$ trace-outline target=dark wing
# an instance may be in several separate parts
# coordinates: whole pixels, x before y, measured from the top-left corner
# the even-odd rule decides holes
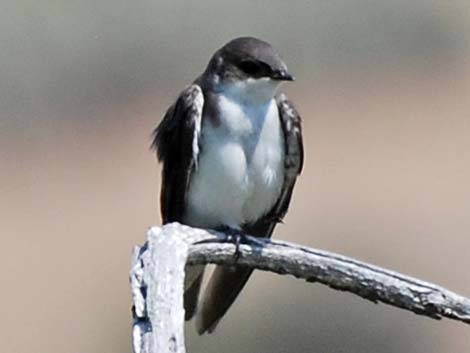
[[[290,202],[297,177],[301,172],[303,167],[304,155],[301,124],[301,118],[294,106],[287,98],[285,94],[282,93],[276,96],[276,100],[278,107],[282,128],[284,132],[285,150],[285,158],[284,162],[285,168],[285,178],[283,188],[280,196],[275,206],[270,213],[270,216],[277,219],[277,221],[281,221],[287,212]]]
[[[243,226],[243,231],[247,234],[262,237],[270,237],[277,223],[281,221],[287,212],[296,180],[302,169],[304,156],[303,149],[301,125],[301,119],[294,107],[284,94],[280,94],[276,97],[282,129],[284,133],[285,157],[284,161],[285,173],[285,179],[281,193],[276,203],[269,213],[256,222]],[[243,288],[253,271],[250,267],[217,266],[213,273],[205,291],[203,300],[196,324],[198,333],[212,332],[220,320],[225,314]]]
[[[204,97],[201,89],[198,85],[194,84],[185,89],[180,95],[175,103],[167,111],[163,119],[154,132],[154,137],[151,147],[156,150],[159,161],[163,164],[161,190],[160,199],[163,224],[175,221],[182,222],[184,214],[188,189],[191,175],[197,163],[199,148],[199,143]]]
[[[277,223],[282,221],[288,210],[296,180],[302,170],[304,157],[301,124],[301,118],[293,105],[287,98],[285,94],[281,93],[276,96],[276,101],[278,108],[282,128],[284,135],[284,146],[285,150],[284,167],[285,178],[281,193],[276,203],[269,213],[253,224],[249,224],[244,227],[244,231],[248,234],[261,237],[270,237]]]
[[[204,97],[201,89],[198,85],[194,84],[185,89],[180,95],[175,103],[167,111],[163,119],[154,132],[154,138],[151,147],[156,150],[158,159],[163,164],[161,190],[160,199],[162,220],[164,224],[175,221],[183,222],[191,175],[197,165],[199,150],[199,143]],[[185,317],[188,321],[195,313],[204,266],[197,266],[187,270],[194,272],[193,276],[186,276],[185,286],[186,290],[184,298],[185,312]]]

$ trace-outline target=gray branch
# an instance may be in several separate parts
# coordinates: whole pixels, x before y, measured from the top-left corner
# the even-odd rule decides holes
[[[184,275],[185,266],[197,265],[210,263],[227,265],[234,264],[282,274],[289,274],[313,282],[319,282],[337,290],[348,291],[376,303],[381,302],[436,319],[447,318],[470,323],[470,300],[439,286],[350,258],[332,253],[300,246],[292,243],[249,237],[239,248],[239,256],[235,257],[235,246],[225,234],[193,228],[174,223],[160,228],[156,227],[149,229],[147,242],[143,247],[135,249],[132,268],[130,275],[134,305],[134,320],[133,333],[134,351],[138,353],[185,352],[184,339],[184,311],[183,307]]]

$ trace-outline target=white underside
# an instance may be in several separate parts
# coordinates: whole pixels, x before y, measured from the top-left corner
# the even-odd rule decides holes
[[[210,118],[204,117],[198,162],[190,184],[185,222],[190,225],[202,227],[215,227],[224,225],[236,228],[246,223],[255,221],[270,210],[278,199],[284,180],[284,144],[276,102],[273,98],[261,102],[253,101],[239,100],[233,94],[220,97],[221,121],[216,127]]]

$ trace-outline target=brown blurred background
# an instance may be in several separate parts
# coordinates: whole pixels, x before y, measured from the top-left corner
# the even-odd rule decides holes
[[[295,83],[284,87],[303,115],[307,162],[285,224],[275,231],[280,238],[338,252],[435,282],[470,297],[470,59],[470,6],[467,0],[427,1],[295,1],[175,2],[154,0],[132,1],[1,1],[0,24],[0,247],[1,289],[0,351],[5,352],[78,352],[130,352],[130,296],[127,276],[132,246],[143,243],[147,226],[158,224],[159,168],[149,148],[150,132],[179,91],[203,70],[211,54],[228,40],[239,35],[253,35],[274,43],[297,78]],[[191,324],[187,326],[188,352],[399,352],[454,353],[470,351],[470,327],[448,320],[439,322],[291,278],[257,272],[214,335],[197,337]]]

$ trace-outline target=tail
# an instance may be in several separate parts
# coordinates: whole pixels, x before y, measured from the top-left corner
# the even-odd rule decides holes
[[[199,334],[208,333],[212,333],[221,319],[225,314],[233,303],[253,272],[252,268],[237,266],[217,266],[214,271],[205,290],[203,299],[199,306],[196,318],[196,329]],[[247,234],[263,238],[270,238],[277,221],[267,221],[263,219],[254,224],[244,227],[243,231]]]
[[[213,273],[205,291],[203,300],[200,305],[200,309],[196,317],[196,331],[200,334],[213,332],[219,321],[223,317],[238,295],[254,270],[250,268],[225,266],[217,266]]]
[[[185,316],[186,321],[190,320],[196,312],[198,301],[199,294],[204,272],[205,266],[193,266],[186,269],[185,282],[184,302]]]

